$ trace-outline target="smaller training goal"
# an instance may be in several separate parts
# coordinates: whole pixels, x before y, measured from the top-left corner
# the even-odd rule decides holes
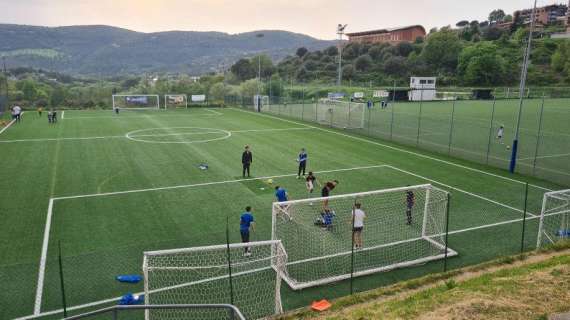
[[[134,94],[132,95],[112,95],[112,101],[113,109],[118,108],[124,110],[160,110],[160,100],[158,95],[152,95]]]
[[[570,189],[564,190],[545,193],[543,199],[543,203],[540,218],[539,229],[537,239],[537,249],[543,246],[553,244],[559,241],[570,239]]]
[[[247,319],[258,319],[281,313],[282,309],[280,291],[281,277],[283,273],[287,256],[280,241],[262,241],[256,242],[156,251],[144,253],[143,270],[145,278],[144,288],[146,304],[198,304],[221,303],[233,304],[240,309]],[[155,319],[223,319],[228,314],[191,310],[154,310],[146,312],[146,320]],[[244,254],[247,247],[250,254]]]
[[[430,184],[413,186],[311,199],[295,200],[286,202],[274,203],[272,208],[272,239],[280,239],[287,253],[287,266],[283,278],[292,289],[297,290],[379,272],[421,264],[457,255],[457,252],[447,247],[445,238],[448,201],[448,193]],[[352,213],[357,203],[367,215],[362,233],[363,247],[353,251],[353,222]]]
[[[360,129],[365,127],[365,119],[366,105],[363,103],[350,102],[331,99],[320,99],[317,103],[317,121],[321,124],[344,129]]]
[[[186,94],[166,94],[164,97],[164,109],[183,108],[188,108],[188,99]]]
[[[253,107],[255,111],[262,112],[267,110],[270,106],[269,100],[269,96],[257,95],[256,94],[253,98]]]

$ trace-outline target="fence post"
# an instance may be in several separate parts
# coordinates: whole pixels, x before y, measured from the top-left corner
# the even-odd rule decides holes
[[[521,249],[520,253],[523,254],[524,250],[525,233],[526,225],[526,218],[528,199],[528,194],[529,184],[527,181],[525,184],[525,194],[524,201],[523,214],[522,225],[521,244]]]
[[[67,309],[66,298],[64,281],[63,266],[62,257],[61,240],[59,240],[58,243],[58,258],[59,270],[60,284],[62,299],[63,314],[65,319],[67,316]]]
[[[417,137],[416,146],[419,146],[419,140],[421,128],[422,109],[423,103],[423,97],[424,87],[422,84],[420,95],[420,102],[418,118],[418,126]]]
[[[354,239],[355,235],[354,228],[354,217],[356,201],[357,201],[355,198],[353,205],[351,221],[351,231],[352,235],[351,240],[351,261],[350,282],[350,294],[353,295],[353,288],[354,268],[354,256],[355,252],[354,247],[355,243]]]
[[[226,249],[227,254],[228,272],[229,279],[230,299],[230,304],[234,305],[233,283],[232,274],[231,255],[230,250],[229,229],[229,216],[227,216],[226,219],[226,239],[227,251]]]
[[[543,117],[544,106],[545,100],[545,94],[543,93],[540,111],[539,122],[539,126],[537,134],[537,139],[534,156],[533,163],[532,175],[534,176],[535,174],[537,160],[540,143],[542,139],[541,140],[542,134],[541,136],[542,131]]]
[[[453,135],[454,124],[454,120],[455,108],[457,97],[454,98],[452,106],[451,120],[449,136],[449,142],[448,151],[448,155],[450,155],[451,151]]]
[[[391,115],[390,134],[390,139],[392,142],[393,138],[393,131],[394,113],[395,107],[396,85],[396,81],[394,80],[393,94],[392,99],[392,106]]]
[[[486,156],[486,164],[488,164],[489,160],[490,148],[492,139],[493,131],[493,127],[495,111],[496,102],[496,98],[494,98],[492,108],[492,113],[490,122],[489,135],[488,140],[488,144]]]
[[[449,218],[450,214],[451,198],[451,194],[448,193],[447,196],[446,220],[445,233],[445,242],[444,263],[444,272],[447,272],[448,248],[449,248],[448,242],[449,240]]]
[[[304,116],[305,102],[304,103],[305,99],[305,88],[303,85],[302,90],[302,105],[301,120],[304,120]]]

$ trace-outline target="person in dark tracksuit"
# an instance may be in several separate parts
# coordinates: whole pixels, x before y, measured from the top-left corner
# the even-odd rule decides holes
[[[245,150],[242,155],[242,163],[243,167],[242,176],[245,177],[247,170],[247,176],[250,177],[250,166],[253,160],[252,153],[249,149],[249,147],[247,144],[245,147]]]
[[[415,195],[413,191],[412,190],[408,190],[407,192],[406,190],[406,212],[407,224],[410,225],[412,224],[412,213],[415,203]]]
[[[308,156],[305,149],[303,148],[302,148],[300,153],[298,156],[297,162],[299,163],[298,174],[297,179],[300,179],[301,173],[304,177],[305,175],[305,173]]]

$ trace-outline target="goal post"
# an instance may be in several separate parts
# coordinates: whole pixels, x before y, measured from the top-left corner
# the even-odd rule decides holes
[[[421,264],[457,255],[457,252],[446,246],[446,219],[448,203],[448,193],[429,184],[318,198],[275,203],[272,207],[272,239],[280,239],[287,254],[286,272],[282,277],[290,287],[295,290],[321,285],[355,277]],[[366,214],[362,233],[363,247],[353,250],[353,222],[352,213],[357,202]]]
[[[537,238],[537,249],[539,249],[543,246],[553,244],[559,241],[568,240],[570,239],[570,189],[544,193]]]
[[[232,304],[239,308],[247,319],[258,319],[282,313],[282,308],[280,291],[281,277],[284,272],[287,256],[280,241],[272,240],[256,242],[229,244],[168,250],[145,252],[143,261],[145,304],[199,304],[222,303]],[[152,310],[146,312],[146,320],[157,319],[221,319],[223,315],[218,314],[198,315],[187,310]],[[245,255],[246,247],[251,254]]]
[[[167,94],[165,95],[164,96],[164,109],[175,108],[188,108],[188,98],[186,94]]]
[[[127,94],[119,94],[117,95],[112,95],[112,103],[113,109],[117,108],[125,110],[160,110],[160,102],[159,95],[133,94],[125,95]]]
[[[362,103],[335,100],[333,99],[320,99],[317,104],[317,121],[322,124],[345,129],[364,129],[365,121],[366,104]]]
[[[254,95],[253,100],[253,107],[255,111],[263,112],[264,111],[269,110],[268,108],[270,107],[269,96],[259,95]]]

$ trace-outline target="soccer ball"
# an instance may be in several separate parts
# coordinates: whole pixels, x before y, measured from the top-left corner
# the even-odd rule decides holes
[[[508,146],[507,144],[506,149],[509,150],[510,148],[509,144]]]
[[[268,184],[272,184],[273,183],[273,179],[268,179],[267,182]]]

